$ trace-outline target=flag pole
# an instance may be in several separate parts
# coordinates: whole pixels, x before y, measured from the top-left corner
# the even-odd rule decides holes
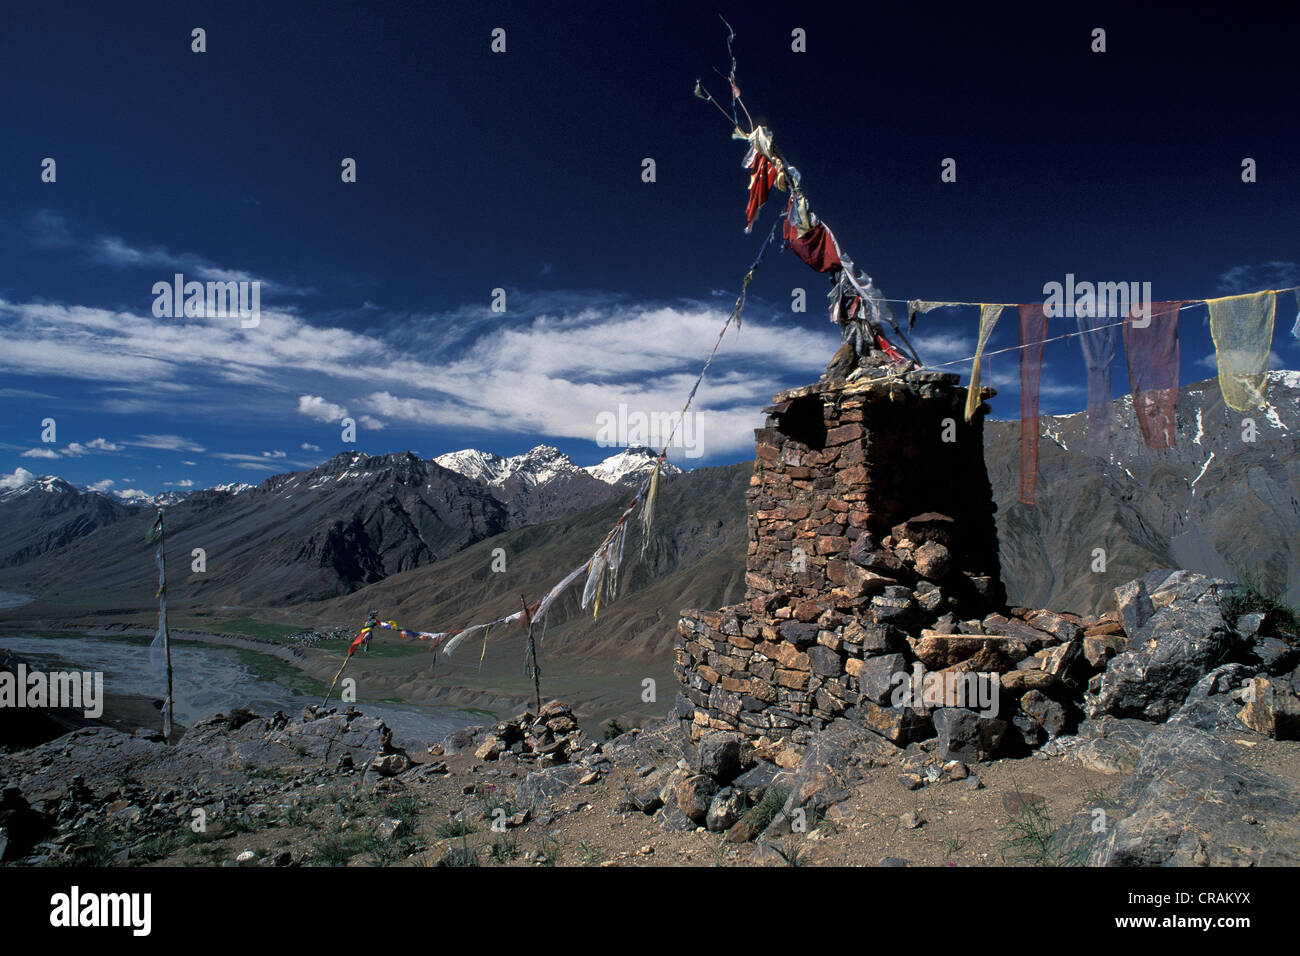
[[[165,531],[164,509],[159,506],[154,527],[158,544],[157,554],[159,573],[158,595],[160,602],[159,612],[160,618],[159,630],[165,655],[167,688],[164,704],[163,732],[165,741],[171,743],[174,718],[174,702],[173,669],[170,647],[170,636],[166,613]]]
[[[520,599],[523,609],[522,613],[528,628],[527,642],[535,691],[537,714],[540,715],[541,706],[540,693],[540,672],[537,661],[536,648],[533,630],[533,620],[524,597],[521,593]]]

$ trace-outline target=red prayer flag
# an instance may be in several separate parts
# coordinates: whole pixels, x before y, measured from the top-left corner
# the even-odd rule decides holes
[[[1042,304],[1023,304],[1019,306],[1020,351],[1021,440],[1020,457],[1020,502],[1031,505],[1035,504],[1035,498],[1039,443],[1039,405],[1042,359],[1047,330],[1047,317]]]

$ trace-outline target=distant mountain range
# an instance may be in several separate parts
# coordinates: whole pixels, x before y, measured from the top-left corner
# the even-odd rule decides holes
[[[375,456],[341,453],[313,470],[273,476],[257,486],[193,491],[167,509],[169,551],[180,570],[172,578],[172,606],[210,613],[267,612],[325,624],[359,621],[371,607],[417,627],[455,626],[514,609],[521,593],[535,595],[589,555],[653,463],[653,452],[633,448],[583,469],[547,445],[510,459],[469,449],[425,461],[410,453]],[[1176,566],[1226,575],[1248,570],[1295,600],[1300,579],[1300,372],[1269,373],[1269,407],[1250,416],[1225,409],[1215,380],[1193,383],[1179,391],[1176,448],[1158,452],[1145,448],[1128,397],[1115,402],[1114,436],[1104,458],[1086,451],[1086,414],[1042,417],[1037,506],[1018,502],[1019,421],[986,422],[986,459],[997,502],[1003,577],[1013,603],[1085,612],[1109,606],[1111,588],[1155,567]],[[620,598],[603,606],[598,626],[577,621],[576,594],[559,604],[548,622],[551,646],[590,661],[609,653],[625,660],[658,661],[672,642],[672,622],[682,606],[716,607],[741,597],[746,544],[744,498],[751,463],[679,473],[667,467],[654,532],[643,557],[639,529],[629,537]],[[137,560],[125,560],[151,519],[152,508],[124,503],[48,476],[0,494],[0,588],[36,595],[37,602],[5,614],[109,617],[152,610],[151,564],[142,546]],[[185,563],[195,548],[206,549],[207,572],[193,575]],[[508,575],[489,571],[498,547],[508,558]],[[1255,420],[1255,441],[1242,441],[1245,418]]]
[[[353,452],[339,454],[311,471],[274,475],[257,486],[228,485],[125,502],[48,475],[0,493],[0,568],[24,566],[48,583],[72,574],[99,587],[114,589],[139,570],[114,561],[118,530],[95,537],[94,532],[131,518],[130,524],[148,524],[156,505],[166,504],[169,541],[187,553],[197,546],[210,556],[208,570],[178,594],[224,604],[285,606],[347,593],[402,571],[434,563],[480,540],[608,501],[624,502],[654,466],[654,454],[645,448],[629,448],[585,470],[551,446],[540,446],[510,459],[468,449],[429,461],[410,453],[374,456]],[[47,565],[32,562],[57,550],[61,555]],[[662,473],[675,476],[681,470],[665,462]],[[75,541],[82,546],[63,553]]]
[[[1114,402],[1114,431],[1105,457],[1088,452],[1086,413],[1042,418],[1039,469],[1036,507],[1019,503],[1020,422],[986,422],[986,459],[997,502],[1003,578],[1015,600],[1022,604],[1087,612],[1106,606],[1112,587],[1154,567],[1181,567],[1224,576],[1258,575],[1268,587],[1300,604],[1300,371],[1276,371],[1268,373],[1268,407],[1252,413],[1237,413],[1225,407],[1216,379],[1183,386],[1177,400],[1175,447],[1157,452],[1146,448],[1136,422],[1130,395]],[[1105,551],[1106,572],[1092,571],[1095,548]]]

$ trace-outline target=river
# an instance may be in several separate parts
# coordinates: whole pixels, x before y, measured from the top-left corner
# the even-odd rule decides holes
[[[309,704],[320,704],[320,697],[310,696],[250,672],[229,650],[172,643],[173,683],[176,723],[188,726],[205,717],[241,706],[265,717],[279,710],[293,717]],[[155,669],[148,646],[107,638],[77,635],[50,637],[21,634],[0,636],[0,645],[32,664],[54,670],[103,671],[105,693],[163,698],[166,677]],[[483,723],[485,717],[451,707],[445,707],[358,702],[357,708],[367,715],[382,718],[393,731],[395,743],[410,750],[421,749],[458,728]]]

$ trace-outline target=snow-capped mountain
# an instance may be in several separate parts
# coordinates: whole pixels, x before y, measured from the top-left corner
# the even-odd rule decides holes
[[[246,483],[224,483],[218,484],[207,490],[227,493],[233,495],[238,495],[252,490],[256,486]]]
[[[474,449],[466,449],[445,454],[432,459],[436,464],[469,478],[489,484],[500,477],[508,460],[495,454]]]
[[[615,486],[592,476],[552,445],[538,445],[525,453],[507,458],[469,448],[434,458],[434,463],[480,483],[494,497],[505,504],[515,525],[532,524],[552,519],[575,509],[607,500],[615,496]]]
[[[594,466],[589,466],[582,469],[597,479],[612,485],[637,487],[653,469],[658,456],[650,449],[643,446],[631,446],[623,451],[606,459]],[[681,469],[665,461],[661,467],[661,475],[675,475],[681,473]]]
[[[80,489],[63,479],[52,475],[36,476],[20,468],[11,475],[0,476],[0,567],[20,564],[48,551],[58,548],[133,513],[134,509],[99,492]]]
[[[533,486],[544,485],[557,478],[568,477],[581,471],[569,458],[553,446],[539,445],[525,453],[507,458],[474,449],[467,449],[445,454],[433,459],[435,463],[472,479],[496,487],[501,487],[512,478]]]
[[[523,454],[507,458],[474,449],[467,449],[438,456],[434,461],[441,466],[494,487],[503,487],[511,478],[534,487],[539,487],[561,478],[568,479],[581,472],[609,485],[622,487],[635,486],[653,469],[656,458],[655,452],[643,446],[630,447],[592,466],[579,467],[554,446],[540,445]],[[681,469],[665,462],[660,472],[666,475],[681,474]]]

